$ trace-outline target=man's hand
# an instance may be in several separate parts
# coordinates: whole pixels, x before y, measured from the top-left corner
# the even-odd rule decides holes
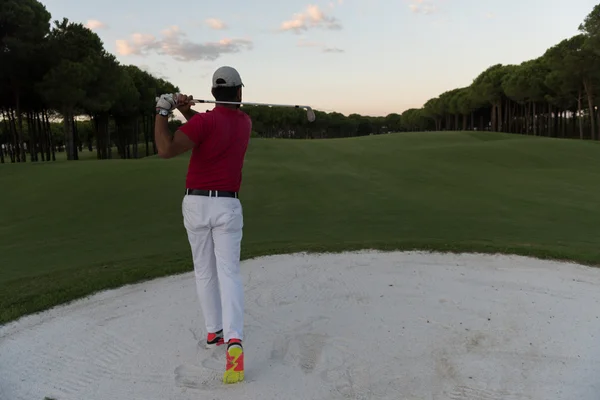
[[[162,95],[155,100],[157,100],[156,107],[158,109],[163,109],[170,112],[176,108],[176,102],[175,98],[173,94],[164,94]]]
[[[178,130],[172,137],[168,124],[168,119],[161,115],[157,115],[155,121],[155,142],[157,146],[159,158],[170,158],[175,157],[193,148],[195,144],[186,134]],[[157,98],[156,108],[166,110],[171,113],[176,107],[189,120],[196,112],[190,109],[193,97],[176,93],[174,94],[164,94]]]
[[[174,97],[177,108],[182,114],[190,110],[191,106],[195,103],[192,102],[194,96],[177,93]]]
[[[177,108],[185,118],[189,121],[197,112],[191,109],[191,108],[194,103],[192,101],[194,96],[177,93],[175,96],[175,100]]]

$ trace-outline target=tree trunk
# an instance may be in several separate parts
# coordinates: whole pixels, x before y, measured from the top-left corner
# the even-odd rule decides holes
[[[498,123],[497,130],[499,132],[503,132],[503,127],[504,129],[503,122],[503,115],[502,111],[503,109],[502,104],[502,100],[500,100],[497,104],[497,125]]]
[[[106,144],[107,159],[112,159],[112,137],[110,129],[109,125],[108,127],[107,125]],[[115,130],[116,128],[116,122],[115,124]]]
[[[20,159],[22,162],[26,162],[26,150],[23,144],[23,123],[21,105],[21,101],[20,93],[18,87],[15,87],[15,97],[16,117],[17,125],[16,123],[17,135],[17,140],[19,147],[18,147],[20,154]]]
[[[597,110],[595,110],[596,124],[597,122],[596,126],[600,129],[600,110],[597,109],[597,107],[593,107]],[[600,140],[600,133],[597,133],[596,138],[596,139]]]
[[[32,130],[30,134],[30,142],[32,147],[33,157],[36,162],[39,162],[40,140],[41,132],[39,132],[38,126],[36,118],[37,113],[32,111],[30,115]]]
[[[73,136],[73,159],[75,160],[79,160],[79,154],[78,150],[81,146],[81,142],[79,136],[78,129],[75,117],[75,115],[71,115],[71,120]]]
[[[529,135],[529,103],[524,103],[521,107],[521,118],[519,118],[521,121],[521,135]]]
[[[8,135],[8,131],[4,130],[0,136],[0,163],[4,164],[5,163],[4,152],[4,145],[5,147],[4,138]],[[3,112],[0,112],[0,114],[3,118]]]
[[[64,142],[66,155],[68,160],[73,160],[74,158],[75,145],[73,135],[72,112],[65,108],[63,111],[63,120]]]
[[[43,129],[43,127],[40,120],[40,114],[39,112],[35,112],[35,120],[34,122],[36,126],[37,136],[38,152],[41,157],[41,161],[44,162],[46,161],[45,156],[45,150],[46,146],[45,137],[45,133]]]
[[[51,125],[49,119],[48,112],[46,112],[45,115],[46,121],[46,125],[48,130],[49,146],[51,150],[51,153],[52,161],[56,161],[56,146],[54,142],[54,137],[52,132]]]
[[[115,138],[115,143],[117,147],[117,155],[118,153],[120,158],[123,158],[123,154],[122,135],[121,131],[122,131],[119,121],[115,118],[115,134],[116,140]]]
[[[548,101],[547,105],[548,115],[547,113],[546,123],[547,125],[546,128],[548,138],[553,136],[552,132],[553,126],[552,121],[553,123],[552,111],[552,107],[550,103]]]
[[[31,162],[35,162],[35,151],[34,146],[32,146],[33,131],[31,122],[31,112],[27,110],[26,116],[26,120],[27,128],[29,139],[29,143],[28,147],[30,159]]]
[[[46,110],[42,110],[41,115],[41,120],[42,128],[45,132],[45,136],[44,140],[45,140],[46,161],[50,161],[51,159],[51,154],[53,150],[52,146],[51,135],[51,131],[49,123],[47,120]]]
[[[532,114],[533,128],[533,135],[536,136],[537,136],[538,132],[537,120],[538,120],[536,117],[536,102],[532,102],[532,106],[533,110]]]
[[[521,117],[523,125],[523,134],[525,135],[529,135],[530,133],[530,111],[531,105],[528,101],[524,106],[522,112],[522,117]]]
[[[515,103],[511,102],[509,106],[507,108],[508,118],[507,116],[508,133],[514,133],[514,119]]]
[[[15,160],[17,163],[21,162],[21,152],[20,139],[18,133],[17,125],[15,121],[15,116],[11,107],[8,111],[9,120],[11,128],[13,135],[13,151],[15,155]]]
[[[138,151],[139,137],[140,123],[140,119],[139,117],[135,117],[134,133],[133,150],[133,157],[136,159],[140,158],[139,157]]]
[[[581,89],[579,89],[578,100],[578,112],[577,112],[579,127],[580,135],[580,139],[583,140],[584,138],[583,122],[582,109],[582,94]]]
[[[6,151],[11,159],[12,164],[13,163],[15,162],[13,154],[11,150],[10,139],[10,135],[11,129],[7,112],[5,117],[5,111],[3,108],[0,112],[0,116],[1,115],[5,125],[4,136],[6,139],[6,144],[5,142],[6,147]]]
[[[97,157],[103,160],[109,158],[108,152],[109,148],[108,146],[109,140],[108,141],[109,131],[109,123],[110,121],[108,113],[102,113],[95,116],[96,133],[96,137]]]
[[[595,118],[594,117],[595,114],[594,109],[594,104],[592,88],[591,84],[590,84],[586,78],[583,83],[585,91],[587,95],[588,105],[590,118],[591,134],[591,139],[596,140]]]
[[[96,148],[96,159],[99,159],[98,160],[102,159],[101,154],[102,156],[101,145],[101,141],[98,118],[99,118],[98,114],[94,114],[91,119],[92,123],[92,128],[93,134],[95,138]]]
[[[560,120],[559,114],[560,116],[560,110],[557,106],[554,110],[553,125],[552,136],[555,137],[559,137],[559,132],[560,126],[559,127]]]
[[[94,138],[97,137],[97,132],[94,130],[93,126],[89,134],[88,135],[87,141],[88,145],[88,150],[90,153],[93,152],[93,148]]]
[[[36,112],[31,112],[31,122],[32,128],[31,143],[35,160],[38,163],[40,158],[39,156],[40,148],[40,140],[41,132],[39,132],[38,126],[36,118]]]
[[[509,105],[509,101],[507,98],[507,100],[503,102],[502,122],[502,130],[504,133],[508,133],[508,115]]]
[[[150,130],[151,134],[150,136],[153,146],[153,153],[155,156],[158,152],[156,144],[154,137],[155,124],[155,120],[156,119],[152,118],[150,120]]]
[[[149,121],[146,115],[144,115],[142,119],[143,123],[143,127],[145,144],[145,152],[147,158],[150,154],[149,139],[150,134],[149,133]]]

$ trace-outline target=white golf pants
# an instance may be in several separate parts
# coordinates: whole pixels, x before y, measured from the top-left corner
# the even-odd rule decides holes
[[[243,223],[243,214],[240,199],[232,198],[185,195],[182,204],[183,217],[192,253],[196,283],[196,287],[208,334],[223,329],[224,338],[226,342],[233,338],[243,340],[244,294],[240,266],[240,257]]]

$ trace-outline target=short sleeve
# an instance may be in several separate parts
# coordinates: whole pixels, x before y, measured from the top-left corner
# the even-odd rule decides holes
[[[209,132],[210,126],[208,122],[208,113],[196,113],[191,119],[181,126],[178,130],[182,132],[191,140],[197,145],[201,143],[205,138]]]

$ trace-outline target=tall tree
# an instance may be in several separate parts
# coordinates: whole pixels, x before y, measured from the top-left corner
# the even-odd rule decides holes
[[[435,124],[435,130],[438,131],[442,130],[442,120],[444,113],[443,106],[439,97],[437,97],[429,100],[424,104],[423,109],[423,115],[433,120]]]
[[[526,106],[525,119],[526,132],[538,135],[538,125],[536,122],[537,115],[540,104],[546,103],[547,88],[545,84],[546,76],[548,72],[546,65],[540,57],[539,59],[527,61],[510,71],[505,75],[502,83],[502,87],[507,97],[521,105]]]
[[[501,64],[497,64],[490,67],[484,71],[473,81],[472,86],[473,94],[477,102],[491,105],[491,116],[490,114],[491,125],[490,129],[493,131],[502,131],[502,106],[506,99],[502,86],[504,76],[516,67],[511,65],[506,66]]]
[[[39,87],[45,99],[54,107],[61,112],[64,119],[64,131],[66,152],[68,160],[78,159],[76,140],[73,127],[77,110],[82,108],[86,98],[91,91],[98,75],[102,73],[104,51],[103,44],[98,36],[80,23],[71,23],[65,18],[60,22],[55,20],[55,26],[49,37],[48,47],[56,57],[56,61],[44,78]]]
[[[598,96],[600,87],[600,3],[593,8],[593,9],[586,17],[583,22],[579,27],[580,32],[584,35],[585,39],[582,46],[582,58],[585,58],[585,64],[588,68],[584,77],[584,86],[587,96],[591,119],[592,139],[600,139],[600,134],[596,134],[595,123],[595,119],[598,119],[598,127],[600,130],[600,115],[594,102],[594,98]]]
[[[122,77],[123,72],[114,55],[108,53],[103,49],[97,60],[97,66],[101,72],[93,74],[88,83],[86,94],[81,100],[81,106],[85,112],[93,120],[93,132],[95,139],[97,158],[102,159],[110,158],[111,150],[111,142],[109,130],[110,112],[116,101],[121,89]],[[89,148],[92,152],[93,141],[89,141]]]
[[[555,90],[563,95],[577,91],[580,112],[578,113],[581,117],[581,100],[584,94],[587,101],[588,112],[590,127],[590,135],[592,139],[596,139],[595,120],[594,94],[600,78],[599,63],[599,58],[585,45],[586,41],[585,35],[580,34],[571,38],[563,40],[558,44],[550,48],[545,54],[545,58],[551,71],[549,74],[549,82]],[[580,128],[582,133],[584,123],[580,121]]]
[[[2,89],[11,95],[4,97],[3,105],[10,120],[16,119],[10,126],[14,136],[13,143],[16,161],[25,161],[25,150],[22,142],[24,133],[22,104],[25,91],[31,88],[30,82],[39,72],[38,65],[34,62],[49,32],[51,15],[42,4],[34,0],[2,0],[0,11],[0,78]]]

